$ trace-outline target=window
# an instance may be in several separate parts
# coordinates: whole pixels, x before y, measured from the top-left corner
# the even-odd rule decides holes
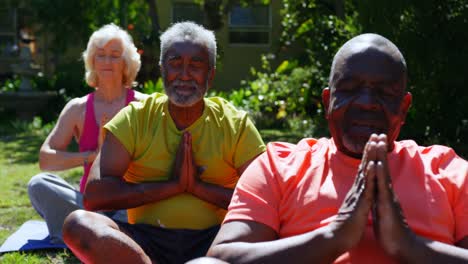
[[[229,13],[229,42],[232,44],[257,44],[264,45],[270,43],[271,21],[270,12],[270,5],[257,5],[255,6],[246,7],[238,6],[234,6]]]
[[[172,22],[192,21],[199,24],[204,24],[204,14],[202,10],[200,5],[192,3],[174,3],[173,6],[172,18]]]

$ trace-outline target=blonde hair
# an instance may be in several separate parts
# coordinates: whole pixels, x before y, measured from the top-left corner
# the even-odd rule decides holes
[[[132,37],[124,30],[112,23],[103,26],[92,34],[88,42],[86,50],[83,52],[82,56],[85,66],[85,79],[88,85],[95,88],[98,84],[97,75],[94,68],[94,57],[98,48],[102,48],[104,46],[111,40],[117,39],[121,41],[123,50],[122,56],[125,62],[125,66],[123,76],[123,85],[129,88],[133,85],[137,74],[141,66],[140,54],[137,51],[137,49],[133,42]]]

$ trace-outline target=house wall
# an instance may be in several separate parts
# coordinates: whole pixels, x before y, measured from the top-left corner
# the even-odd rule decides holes
[[[279,11],[281,7],[281,0],[271,0],[270,7],[270,35],[268,44],[229,44],[229,26],[228,15],[223,16],[222,21],[223,26],[215,32],[218,48],[218,61],[216,74],[212,89],[225,90],[239,89],[241,80],[249,79],[250,75],[250,69],[253,67],[258,69],[261,65],[261,55],[278,50],[280,34],[280,20]],[[37,39],[36,46],[35,62],[41,66],[41,71],[47,76],[51,75],[58,70],[55,66],[60,62],[67,61],[78,61],[85,45],[70,45],[67,50],[57,54],[53,54],[47,50],[49,42],[53,41],[53,31],[49,34],[45,29]],[[156,3],[160,27],[162,31],[166,30],[172,23],[173,3],[195,3],[195,0],[163,0],[165,1],[154,0]],[[159,56],[159,50],[153,54],[150,53],[151,59],[151,63],[157,63]],[[10,63],[3,61],[2,65],[7,69]],[[150,77],[155,73],[146,73]],[[141,71],[140,74],[146,74]]]
[[[221,57],[217,67],[216,74],[212,89],[227,90],[235,89],[240,87],[240,81],[249,78],[251,67],[259,68],[261,65],[261,55],[278,50],[280,34],[280,18],[279,11],[281,7],[281,0],[272,0],[270,4],[271,29],[270,32],[270,43],[266,45],[262,44],[229,44],[229,29],[228,16],[223,16],[223,27],[215,31],[216,39],[217,37],[218,54]],[[185,0],[172,0],[168,1],[157,1],[158,14],[161,27],[163,31],[171,25],[172,21],[172,8],[174,3],[192,3],[195,1]]]

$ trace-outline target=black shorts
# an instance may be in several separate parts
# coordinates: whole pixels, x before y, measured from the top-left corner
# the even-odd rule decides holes
[[[137,244],[141,246],[144,251],[152,260],[162,264],[166,263],[171,264],[184,263],[192,259],[205,256],[219,229],[219,225],[206,229],[199,230],[185,229],[168,229],[146,224],[130,224],[117,221],[116,222],[121,230],[132,238]]]

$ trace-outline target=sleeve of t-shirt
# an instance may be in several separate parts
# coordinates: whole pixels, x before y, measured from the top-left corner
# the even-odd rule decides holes
[[[125,107],[112,118],[104,127],[108,131],[114,135],[117,138],[130,154],[134,153],[135,149],[136,141],[136,124],[133,123],[138,119],[134,117],[135,113],[135,109],[133,104],[129,104],[129,105]]]
[[[263,141],[258,131],[250,119],[246,115],[241,123],[240,131],[240,135],[237,143],[234,155],[234,164],[235,168],[239,168],[246,162],[250,160],[259,154],[265,151],[265,146]]]
[[[275,167],[272,160],[275,152],[270,153],[270,147],[268,147],[266,152],[262,154],[250,164],[240,178],[235,190],[225,218],[224,222],[228,222],[238,220],[248,220],[257,222],[268,226],[279,233],[280,220],[278,210],[281,199],[281,195],[280,188],[275,177]]]
[[[455,242],[459,241],[468,236],[468,162],[459,157],[451,148],[450,151],[443,156],[440,165],[443,175],[449,180],[451,187],[448,192],[451,198],[455,222]]]

